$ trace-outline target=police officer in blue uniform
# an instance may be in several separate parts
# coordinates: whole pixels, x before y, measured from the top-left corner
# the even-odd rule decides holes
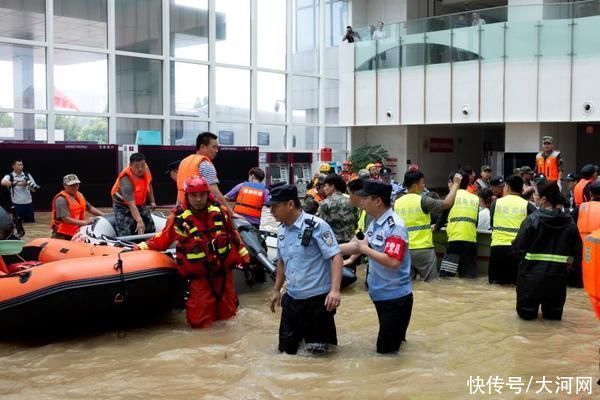
[[[334,316],[337,308],[340,304],[340,290],[343,261],[338,244],[330,226],[320,218],[305,213],[301,208],[296,186],[290,185],[280,185],[271,189],[271,211],[276,220],[281,223],[278,233],[278,262],[276,279],[270,301],[271,311],[275,313],[275,307],[278,303],[282,309],[279,333],[279,351],[289,354],[297,354],[300,342],[304,339],[308,351],[316,353],[326,352],[329,345],[337,345],[337,337]],[[287,294],[280,294],[285,279],[287,283]]]
[[[413,303],[412,289],[410,272],[411,268],[410,254],[408,250],[408,234],[404,221],[391,209],[391,185],[373,180],[364,180],[363,189],[355,193],[362,198],[362,206],[373,219],[366,231],[366,237],[362,239],[355,237],[351,242],[341,245],[343,254],[351,254],[362,253],[368,257],[367,281],[369,294],[375,306],[378,316],[380,326],[377,342],[377,353],[393,353],[398,351],[402,342],[405,338],[411,315]]]

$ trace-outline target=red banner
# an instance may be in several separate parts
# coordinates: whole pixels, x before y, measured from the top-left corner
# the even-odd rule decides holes
[[[433,153],[453,153],[453,138],[429,138],[429,151]]]

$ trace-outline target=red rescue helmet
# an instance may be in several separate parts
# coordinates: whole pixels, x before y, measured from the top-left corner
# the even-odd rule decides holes
[[[185,194],[193,193],[198,192],[209,192],[209,188],[208,184],[205,179],[201,177],[196,175],[186,179],[184,182],[184,190]]]
[[[352,165],[351,161],[349,160],[345,160],[343,163],[343,165]]]

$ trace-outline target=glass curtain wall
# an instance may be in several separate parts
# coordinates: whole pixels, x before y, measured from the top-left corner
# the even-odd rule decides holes
[[[257,145],[266,150],[316,151],[329,136],[339,148],[345,129],[338,126],[337,72],[331,69],[320,70],[322,50],[338,47],[348,18],[348,0],[36,0],[20,1],[0,0],[0,139],[32,141],[78,141],[96,143],[135,144],[143,137],[156,136],[164,145],[191,145],[200,131],[211,130],[218,134],[221,145]]]

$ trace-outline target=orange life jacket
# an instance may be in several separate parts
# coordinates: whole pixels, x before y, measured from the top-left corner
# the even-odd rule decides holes
[[[590,234],[596,230],[600,229],[600,201],[591,201],[581,204],[579,209],[578,216],[577,224],[579,232],[583,241],[586,236]]]
[[[139,207],[144,206],[146,203],[147,197],[150,190],[150,186],[152,178],[149,168],[147,166],[143,176],[139,177],[133,174],[130,167],[128,166],[120,173],[111,190],[111,195],[114,199],[115,194],[119,192],[121,180],[124,176],[128,177],[132,183],[133,187],[135,205]]]
[[[211,160],[207,157],[203,155],[196,154],[192,154],[182,160],[179,166],[177,174],[177,185],[178,193],[177,197],[178,201],[178,204],[182,204],[185,198],[184,187],[184,183],[186,179],[200,174],[198,169],[201,162],[206,161],[212,164]]]
[[[322,202],[324,199],[324,198],[320,196],[317,190],[318,189],[312,188],[306,192],[306,196],[310,196],[314,198],[314,200],[318,203]]]
[[[473,184],[469,184],[466,190],[470,193],[475,194],[477,194],[477,189],[475,185]]]
[[[248,185],[242,185],[237,196],[235,205],[233,209],[234,212],[239,214],[257,218],[261,217],[262,210],[264,203],[264,191],[265,190]]]
[[[543,152],[539,152],[536,156],[536,172],[539,174],[544,174],[547,179],[550,180],[557,181],[559,177],[559,158],[560,152],[554,150],[551,154],[546,157]]]
[[[51,229],[58,233],[69,236],[73,236],[78,230],[79,226],[71,224],[58,220],[56,216],[56,201],[60,196],[64,197],[67,203],[71,219],[85,220],[86,204],[86,200],[80,192],[76,192],[73,201],[71,197],[66,191],[62,191],[53,198],[52,205],[52,216]]]
[[[178,207],[175,213],[174,229],[177,237],[176,257],[178,268],[181,274],[194,279],[209,278],[213,276],[224,275],[228,268],[232,268],[241,263],[244,256],[248,256],[248,252],[235,233],[228,231],[227,227],[229,215],[225,207],[214,201],[209,204],[204,212],[199,216],[194,215],[190,210]]]
[[[578,182],[573,189],[573,197],[575,206],[578,207],[583,203],[586,201],[584,194],[585,187],[592,181],[590,180],[581,178]]]

